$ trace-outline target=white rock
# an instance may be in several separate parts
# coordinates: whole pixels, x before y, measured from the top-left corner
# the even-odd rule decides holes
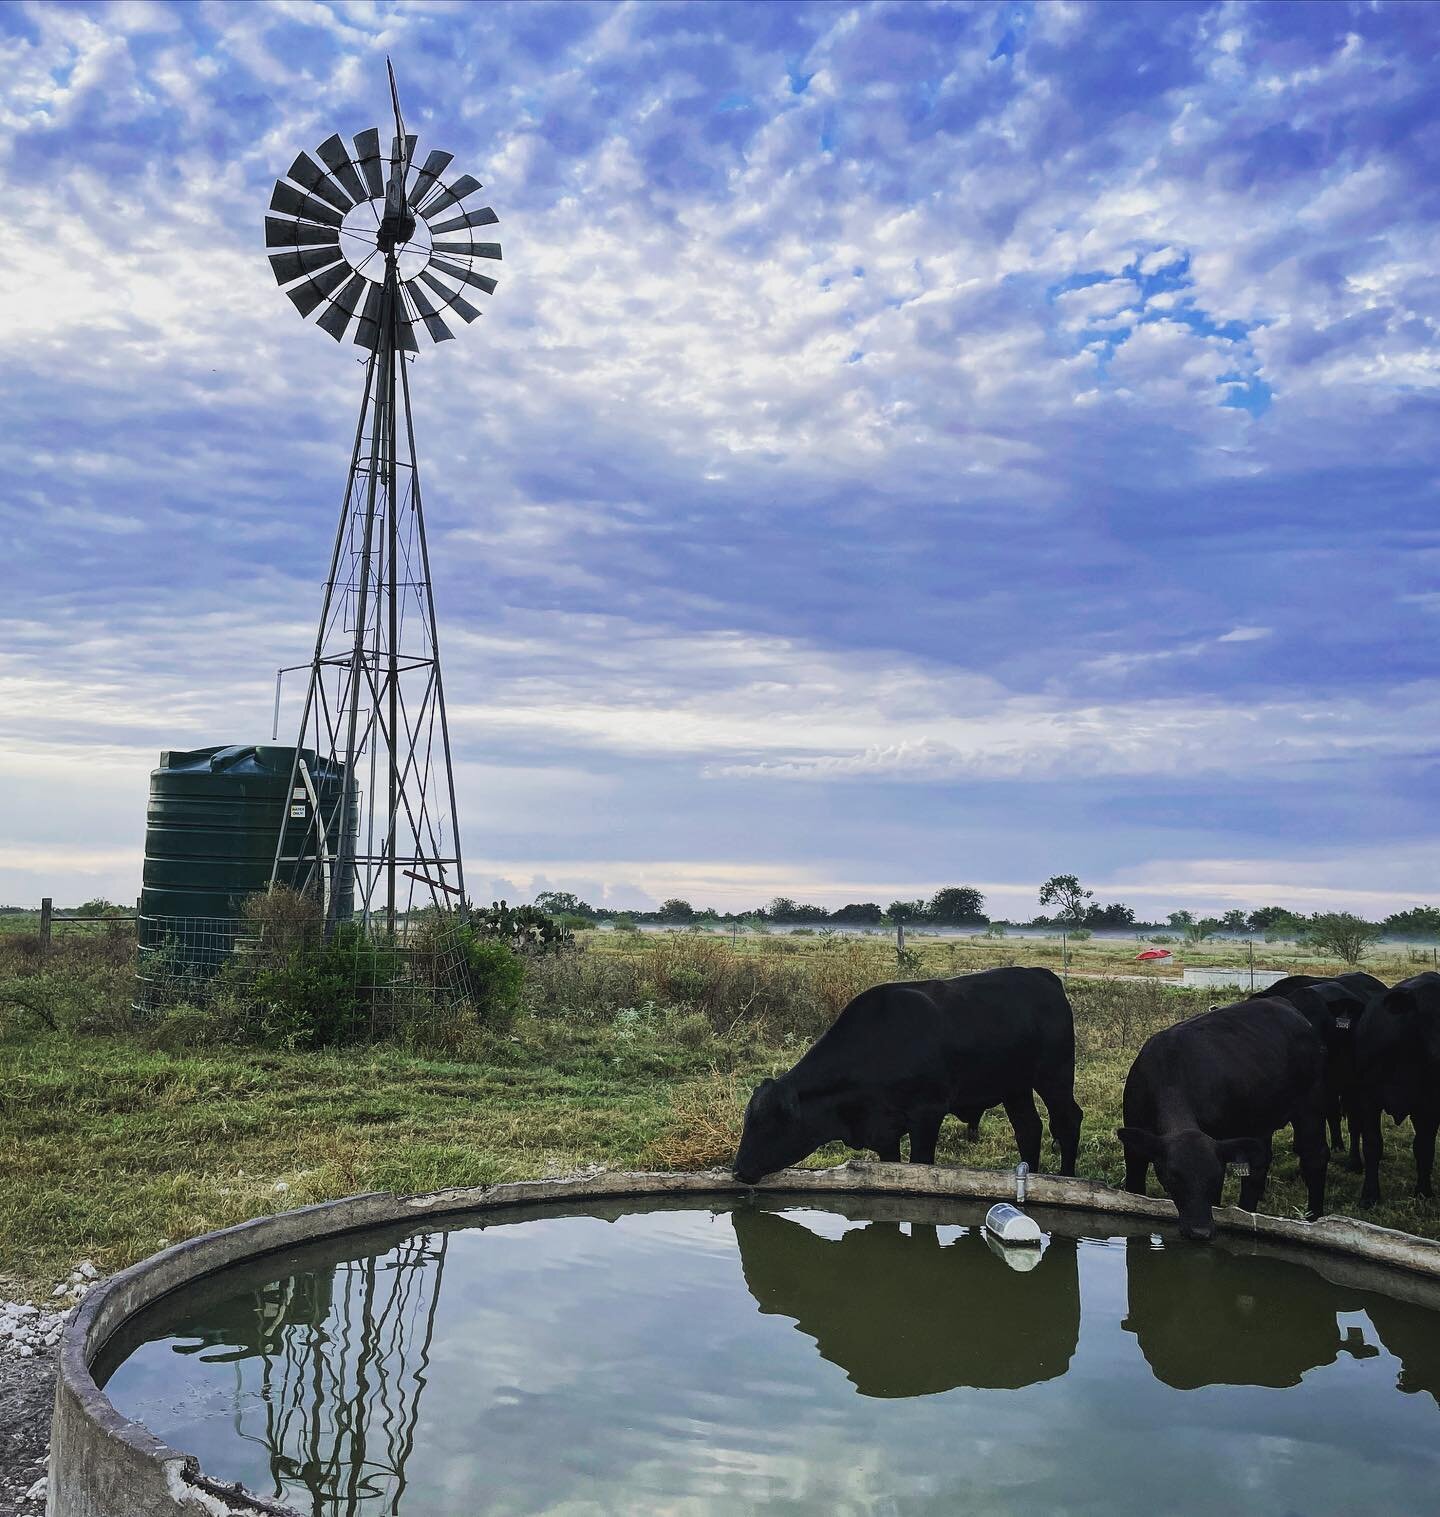
[[[52,1293],[52,1297],[60,1297],[68,1294],[70,1290],[70,1283],[61,1283],[56,1285]]]
[[[289,1184],[284,1181],[276,1181],[273,1187],[274,1193],[280,1194],[287,1193],[290,1188]]]
[[[43,1478],[34,1483],[27,1492],[25,1498],[28,1502],[41,1500],[45,1497],[47,1489],[47,1480]]]
[[[77,1274],[88,1281],[93,1281],[98,1278],[99,1272],[94,1263],[86,1258],[77,1267]]]
[[[24,1358],[33,1356],[34,1350],[27,1345],[21,1344],[17,1349],[18,1356]]]

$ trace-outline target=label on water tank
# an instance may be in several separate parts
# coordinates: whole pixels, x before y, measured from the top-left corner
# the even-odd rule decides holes
[[[305,800],[307,796],[307,792],[303,786],[296,786],[292,792],[292,799],[298,801]]]
[[[304,804],[292,804],[290,808],[290,817],[293,819],[304,819],[306,815],[306,808]]]

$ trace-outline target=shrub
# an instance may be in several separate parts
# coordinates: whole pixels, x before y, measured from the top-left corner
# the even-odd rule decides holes
[[[506,943],[482,936],[466,925],[458,931],[463,959],[464,990],[477,1025],[490,1031],[505,1032],[511,1027],[520,1011],[525,974],[525,964]]]
[[[539,954],[575,944],[573,931],[534,906],[509,907],[502,899],[487,910],[470,910],[467,922],[479,936],[493,938],[506,943],[517,951]]]
[[[292,1049],[348,1043],[385,1036],[395,1029],[394,988],[408,973],[403,956],[394,945],[367,934],[359,923],[337,924],[328,943],[320,934],[289,942],[278,936],[238,950],[216,978],[222,997],[228,991],[236,1013],[238,1035],[269,1045]]]

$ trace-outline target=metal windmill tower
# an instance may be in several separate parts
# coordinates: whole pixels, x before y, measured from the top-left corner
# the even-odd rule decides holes
[[[471,323],[480,313],[466,300],[466,286],[491,294],[496,282],[474,268],[478,260],[500,258],[499,244],[473,241],[476,229],[496,222],[494,210],[462,206],[482,186],[469,174],[446,178],[453,155],[436,149],[415,167],[416,137],[406,133],[394,77],[387,61],[395,127],[388,156],[382,156],[380,129],[360,131],[349,144],[337,133],[318,146],[315,158],[301,152],[275,186],[264,228],[275,277],[303,317],[319,311],[318,326],[339,343],[353,327],[353,342],[367,352],[360,412],[312,660],[300,723],[290,787],[291,817],[314,816],[298,857],[293,830],[281,829],[271,880],[312,859],[307,885],[321,887],[328,924],[334,921],[353,871],[357,911],[394,929],[397,915],[418,899],[446,907],[465,900],[450,744],[414,431],[409,370],[421,326],[436,344],[454,336],[442,312]],[[303,749],[345,769],[342,798],[324,817],[304,762]]]

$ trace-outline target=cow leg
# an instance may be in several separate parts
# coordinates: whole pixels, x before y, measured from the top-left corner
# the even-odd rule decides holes
[[[1039,1087],[1039,1093],[1046,1105],[1051,1136],[1059,1151],[1059,1175],[1072,1177],[1075,1173],[1083,1111],[1073,1097],[1073,1090],[1067,1086],[1053,1087]]]
[[[910,1163],[934,1164],[938,1137],[945,1115],[943,1111],[937,1114],[925,1114],[912,1120],[909,1131],[910,1141]]]
[[[980,1125],[978,1120],[973,1120],[966,1123],[965,1134],[965,1141],[972,1144],[978,1142],[980,1138]]]
[[[1025,1089],[1006,1098],[1002,1104],[1011,1123],[1020,1156],[1033,1173],[1039,1171],[1042,1133],[1042,1125],[1031,1090]]]
[[[875,1150],[880,1161],[885,1162],[898,1163],[902,1162],[902,1158],[900,1142],[901,1134],[897,1133],[892,1137],[887,1137],[876,1142]]]
[[[1341,1111],[1340,1102],[1337,1096],[1330,1104],[1326,1116],[1326,1123],[1329,1133],[1329,1145],[1331,1149],[1338,1152],[1343,1150],[1344,1146],[1341,1125]]]
[[[1367,1208],[1375,1206],[1381,1198],[1379,1173],[1383,1150],[1379,1103],[1367,1100],[1360,1111],[1360,1140],[1363,1174],[1360,1205]]]
[[[1324,1120],[1320,1117],[1308,1113],[1293,1122],[1293,1136],[1302,1177],[1307,1189],[1307,1218],[1313,1220],[1324,1215],[1329,1157]]]
[[[1125,1169],[1124,1189],[1128,1192],[1142,1196],[1146,1194],[1149,1160],[1137,1152],[1130,1149],[1124,1149]]]
[[[1251,1212],[1257,1211],[1264,1194],[1273,1157],[1272,1143],[1268,1138],[1263,1140],[1263,1151],[1258,1160],[1251,1163],[1249,1174],[1242,1179],[1238,1199],[1240,1209]],[[1322,1148],[1324,1141],[1324,1128],[1322,1120],[1320,1131]]]
[[[1429,1199],[1432,1194],[1432,1181],[1437,1129],[1437,1117],[1432,1114],[1423,1115],[1415,1114],[1411,1118],[1414,1125],[1414,1135],[1412,1147],[1416,1166],[1416,1196]]]
[[[1349,1148],[1346,1166],[1347,1171],[1353,1174],[1360,1174],[1363,1170],[1360,1135],[1360,1119],[1357,1113],[1355,1100],[1352,1096],[1346,1100],[1345,1110],[1349,1139]]]

